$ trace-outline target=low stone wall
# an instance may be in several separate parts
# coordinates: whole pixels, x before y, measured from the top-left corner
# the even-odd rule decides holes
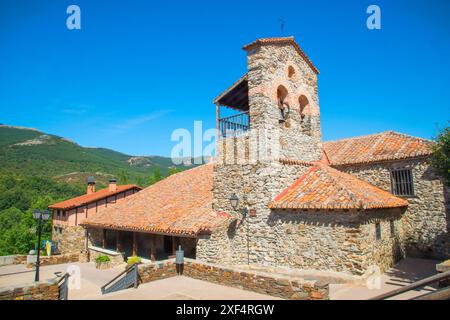
[[[58,255],[48,256],[40,256],[40,266],[49,265],[60,264],[78,262],[80,258],[80,254],[73,253],[71,254]],[[27,255],[12,255],[10,256],[0,256],[0,266],[11,265],[21,264],[25,264],[29,268],[33,266],[33,264],[27,264]]]
[[[0,266],[10,265],[19,264],[25,264],[27,259],[27,256],[25,255],[10,255],[8,256],[0,256]]]
[[[110,266],[117,266],[123,264],[125,261],[123,254],[102,248],[92,247],[93,246],[89,247],[89,261],[94,262],[95,262],[96,257],[101,256],[108,256],[110,259]]]
[[[222,285],[265,294],[286,299],[305,300],[321,300],[328,299],[328,283],[323,283],[285,276],[278,276],[273,274],[255,271],[243,270],[205,263],[190,259],[185,259],[183,274],[185,276]],[[144,283],[171,277],[176,276],[176,266],[173,259],[159,262],[155,262],[139,265],[139,275]]]
[[[139,265],[138,269],[141,279],[144,283],[162,279],[172,277],[177,275],[176,270],[176,266],[173,259],[157,262],[153,262]]]
[[[57,279],[51,279],[53,280],[41,281],[36,284],[32,283],[19,286],[13,286],[0,288],[0,300],[58,300],[58,288]]]
[[[313,280],[309,281],[299,278],[292,278],[285,276],[278,276],[273,274],[261,272],[242,270],[235,268],[231,268],[190,260],[185,262],[183,275],[190,277],[223,285],[256,292],[286,299],[303,300],[321,300],[328,299],[328,284]]]
[[[78,262],[80,254],[76,253],[75,253],[70,254],[57,255],[49,256],[41,256],[40,259],[40,265],[42,266],[60,264],[71,263]],[[34,266],[34,264],[27,264],[27,267],[30,268]],[[26,263],[26,255],[25,257],[25,262],[22,263]]]

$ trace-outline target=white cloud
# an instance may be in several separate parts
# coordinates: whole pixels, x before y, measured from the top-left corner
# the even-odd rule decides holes
[[[142,115],[124,120],[123,122],[115,124],[114,127],[116,128],[125,130],[134,128],[135,127],[146,123],[160,118],[172,112],[173,110],[166,109],[162,109],[151,113]]]

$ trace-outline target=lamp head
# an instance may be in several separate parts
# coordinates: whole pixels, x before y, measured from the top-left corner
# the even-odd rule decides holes
[[[233,194],[230,198],[230,203],[233,209],[236,210],[238,208],[239,200],[238,196],[234,193]]]

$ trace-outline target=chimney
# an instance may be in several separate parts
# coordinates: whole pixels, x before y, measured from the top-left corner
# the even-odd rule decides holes
[[[109,180],[109,192],[115,192],[117,189],[117,180],[114,178]]]
[[[95,181],[93,176],[88,176],[87,181],[87,194],[91,194],[95,192]]]

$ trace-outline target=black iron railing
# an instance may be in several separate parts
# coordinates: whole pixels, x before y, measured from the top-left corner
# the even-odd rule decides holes
[[[392,291],[375,297],[368,300],[382,300],[396,296],[401,294],[430,284],[444,281],[450,279],[450,271],[442,273],[429,277]],[[446,300],[450,299],[450,287],[446,286],[438,290],[421,296],[413,299],[416,300]]]
[[[126,289],[132,287],[137,288],[139,284],[138,264],[134,264],[133,266],[129,267],[111,280],[108,283],[101,287],[102,294],[112,293],[113,292]]]
[[[66,273],[58,280],[58,299],[61,300],[68,300],[68,282],[70,274]]]
[[[249,130],[249,112],[245,112],[239,114],[219,119],[219,128],[221,136],[222,137],[238,136],[245,132]]]

